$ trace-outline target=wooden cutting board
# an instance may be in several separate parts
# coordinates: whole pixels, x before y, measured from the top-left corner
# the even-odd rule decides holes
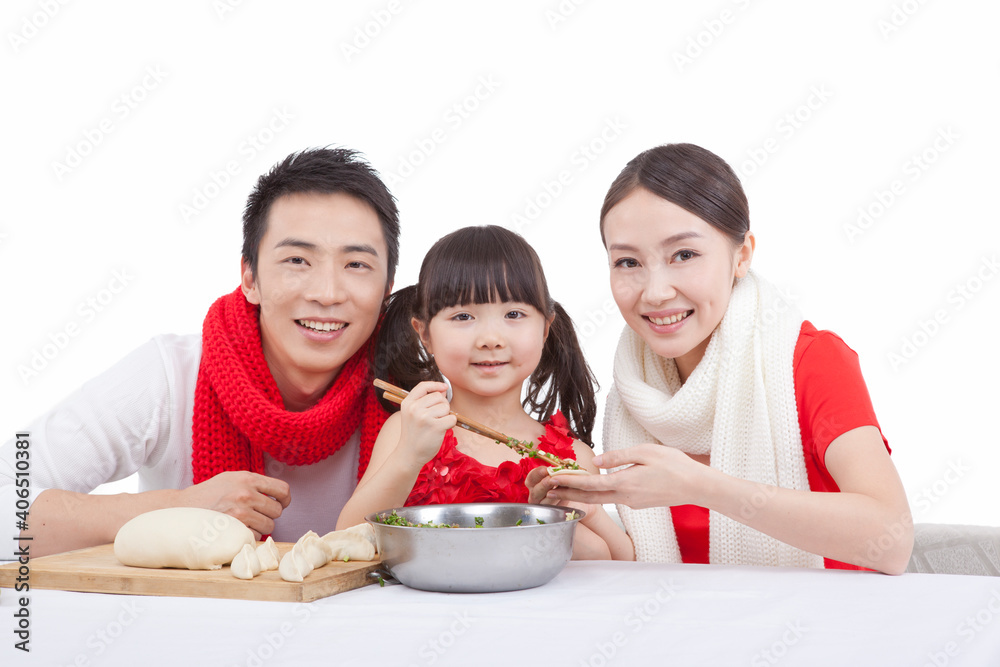
[[[273,601],[307,602],[377,582],[377,577],[368,576],[379,569],[380,561],[334,561],[314,571],[298,583],[283,581],[276,570],[265,572],[250,580],[241,580],[231,574],[229,565],[217,570],[154,569],[125,566],[114,556],[113,543],[70,552],[30,559],[29,585],[33,589],[49,589],[73,591],[160,596],[199,597]],[[0,565],[0,587],[15,588],[19,563]],[[284,555],[293,545],[289,543],[277,543],[279,554]]]

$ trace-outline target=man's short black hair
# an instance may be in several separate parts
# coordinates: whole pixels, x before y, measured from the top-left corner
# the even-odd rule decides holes
[[[247,201],[243,216],[243,259],[250,266],[252,273],[256,275],[260,243],[266,231],[268,214],[274,201],[285,195],[300,193],[345,193],[370,204],[378,215],[387,248],[387,285],[392,283],[398,262],[399,248],[399,232],[398,211],[395,200],[376,172],[357,151],[341,148],[314,148],[291,154],[259,178]]]

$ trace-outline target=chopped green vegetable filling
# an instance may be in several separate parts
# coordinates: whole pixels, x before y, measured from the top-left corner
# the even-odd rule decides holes
[[[376,516],[376,521],[386,525],[391,525],[409,527],[444,528],[458,528],[459,524],[436,524],[433,522],[422,523],[416,524],[400,516],[394,511],[390,514],[381,514]]]

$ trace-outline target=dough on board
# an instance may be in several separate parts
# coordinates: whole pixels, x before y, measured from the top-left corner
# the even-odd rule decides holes
[[[223,513],[201,508],[165,508],[141,514],[124,524],[116,536],[114,544],[115,555],[124,565],[152,568],[184,568],[194,570],[213,570],[231,562],[244,545],[257,545],[252,531],[237,519]]]

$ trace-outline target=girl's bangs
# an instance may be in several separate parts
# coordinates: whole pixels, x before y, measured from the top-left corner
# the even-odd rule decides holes
[[[506,234],[478,234],[473,239],[453,238],[434,261],[432,275],[422,277],[421,287],[426,297],[427,317],[431,318],[442,309],[458,305],[504,302],[519,302],[531,305],[544,314],[548,314],[547,293],[541,267],[533,250],[518,236],[504,229]],[[471,228],[479,231],[486,228]]]

